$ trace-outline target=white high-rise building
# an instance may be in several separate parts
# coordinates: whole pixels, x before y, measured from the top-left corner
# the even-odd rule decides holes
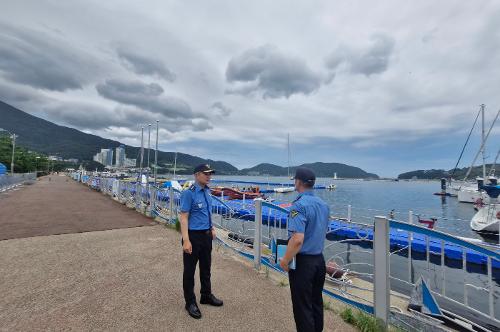
[[[122,145],[121,145],[115,149],[116,153],[116,159],[115,166],[118,167],[124,167],[125,165],[125,161],[126,157],[125,152],[125,147]]]
[[[113,150],[111,149],[101,149],[101,155],[102,161],[101,163],[106,166],[112,166],[113,164]]]

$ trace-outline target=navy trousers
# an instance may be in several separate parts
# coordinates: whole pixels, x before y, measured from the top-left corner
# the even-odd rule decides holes
[[[211,230],[203,231],[193,231],[189,230],[189,238],[192,245],[192,254],[183,253],[183,263],[184,267],[183,276],[183,286],[184,296],[186,304],[196,303],[196,297],[194,291],[195,282],[194,277],[197,264],[199,261],[201,290],[201,295],[211,295],[211,263],[212,241]]]
[[[323,301],[322,292],[325,280],[326,268],[324,258],[322,254],[318,255],[308,255],[298,254],[296,257],[296,270],[289,270],[289,278],[295,323],[298,332],[322,331],[324,326],[323,315]]]

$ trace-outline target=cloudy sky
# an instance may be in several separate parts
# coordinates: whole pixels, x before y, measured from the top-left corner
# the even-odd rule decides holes
[[[362,1],[90,1],[2,1],[0,24],[0,99],[36,116],[64,125],[133,145],[140,145],[140,126],[160,121],[160,146],[162,150],[183,152],[229,162],[240,168],[266,162],[287,165],[286,134],[290,133],[292,164],[315,161],[347,163],[384,176],[393,176],[408,170],[453,167],[481,103],[486,104],[487,127],[500,107],[500,1],[379,1],[375,3]],[[500,128],[497,124],[487,146],[489,160],[493,160],[500,145]],[[479,143],[475,137],[462,165],[468,166]]]

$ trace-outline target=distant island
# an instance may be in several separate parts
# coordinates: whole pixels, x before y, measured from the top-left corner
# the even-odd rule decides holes
[[[447,178],[453,175],[453,179],[463,179],[468,171],[469,167],[462,168],[457,168],[453,174],[453,169],[449,170],[439,169],[421,170],[417,170],[403,173],[398,175],[398,179],[426,179],[430,180],[435,179]],[[470,176],[469,174],[469,179],[473,179],[477,177],[482,177],[482,166],[475,166],[472,170]],[[493,164],[486,164],[487,175],[488,174]]]
[[[342,178],[378,179],[380,177],[376,174],[368,173],[357,167],[347,165],[339,163],[330,163],[316,162],[314,163],[309,163],[296,166],[290,167],[290,174],[293,175],[297,167],[307,167],[313,170],[317,177],[334,177],[336,175]],[[262,163],[251,168],[243,169],[237,172],[242,175],[257,175],[280,176],[288,176],[288,171],[287,167],[283,167],[267,163]]]
[[[80,165],[89,170],[104,170],[104,165],[94,160],[96,155],[103,149],[115,150],[121,146],[123,146],[127,158],[135,159],[137,167],[141,147],[128,146],[116,141],[85,133],[75,129],[58,125],[43,119],[33,116],[10,105],[0,101],[0,115],[1,123],[0,127],[18,135],[16,145],[30,151],[45,155],[48,159],[64,161],[71,164],[75,167]],[[176,174],[190,174],[195,166],[202,163],[207,163],[217,170],[217,175],[249,175],[272,176],[284,176],[288,174],[287,168],[267,163],[260,164],[250,168],[239,170],[228,162],[210,160],[179,152],[177,156]],[[339,163],[329,163],[317,162],[290,167],[290,173],[294,174],[296,167],[303,166],[311,168],[318,177],[333,177],[336,173],[339,178],[360,178],[365,179],[369,178],[378,179],[378,175],[366,172],[360,168]],[[165,174],[172,173],[174,168],[175,152],[158,151],[158,172]],[[7,139],[0,141],[4,149],[0,145],[0,151],[6,151],[0,154],[0,162],[10,167],[10,155],[8,147],[11,141]],[[116,164],[116,153],[111,158],[115,158],[111,163]]]

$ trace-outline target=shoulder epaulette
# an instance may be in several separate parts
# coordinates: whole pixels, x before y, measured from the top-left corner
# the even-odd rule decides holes
[[[189,190],[194,191],[196,190],[196,188],[194,184],[190,186],[189,189]]]

